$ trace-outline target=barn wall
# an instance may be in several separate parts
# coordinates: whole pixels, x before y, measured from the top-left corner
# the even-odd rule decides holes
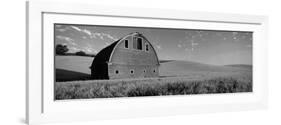
[[[108,65],[108,67],[109,79],[130,78],[142,78],[157,77],[159,76],[159,72],[158,65],[132,65],[116,64],[115,64]],[[131,74],[130,70],[134,70],[134,72],[135,73]],[[118,70],[118,74],[116,74],[116,70]],[[145,69],[145,73],[144,71]],[[154,71],[155,69],[155,73]]]
[[[127,39],[129,39],[129,49],[128,49],[124,47],[125,42],[123,41],[122,41],[116,46],[115,50],[112,55],[111,60],[112,63],[122,64],[133,65],[154,65],[158,64],[158,60],[156,54],[153,49],[149,44],[149,51],[145,51],[145,43],[149,43],[144,39],[143,40],[143,50],[137,50],[133,49],[133,46],[132,37],[128,37]]]
[[[140,78],[157,77],[159,76],[158,63],[158,58],[153,48],[146,39],[143,38],[143,44],[142,46],[143,50],[139,50],[133,49],[133,38],[132,36],[128,36],[117,45],[111,56],[111,59],[108,66],[108,71],[109,79],[126,78]],[[125,48],[125,39],[129,40],[129,48]],[[145,45],[148,44],[149,46],[149,51],[145,51]],[[133,74],[129,71],[134,70]],[[118,74],[116,74],[116,70],[118,70]]]

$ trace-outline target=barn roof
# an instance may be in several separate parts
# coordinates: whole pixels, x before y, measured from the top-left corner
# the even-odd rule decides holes
[[[111,54],[112,53],[114,49],[117,44],[121,39],[120,39],[116,41],[111,44],[105,48],[103,49],[96,55],[92,64],[92,66],[95,64],[99,64],[104,63],[109,61]]]

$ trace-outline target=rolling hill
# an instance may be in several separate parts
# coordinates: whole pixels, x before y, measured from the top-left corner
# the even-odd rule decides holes
[[[231,65],[224,65],[230,67],[234,67],[244,69],[249,69],[250,70],[254,67],[252,65],[240,64],[235,64]]]
[[[78,56],[56,56],[55,59],[55,65],[56,69],[60,69],[72,71],[78,72],[86,74],[91,74],[91,70],[88,68],[90,67],[92,62],[94,58],[95,57]]]
[[[160,62],[159,73],[160,77],[174,77],[183,76],[193,78],[200,78],[208,76],[208,77],[213,76],[219,76],[228,74],[233,73],[247,72],[251,73],[252,69],[251,66],[239,65],[234,65],[218,66],[205,64],[194,62],[189,61],[167,60],[161,60]],[[93,57],[73,56],[57,56],[55,57],[56,77],[57,81],[62,81],[81,80],[85,80],[90,78],[90,72],[91,72],[89,68],[94,58]]]
[[[247,67],[239,67],[238,65],[236,66],[221,66],[204,64],[195,62],[187,61],[168,61],[170,62],[161,63],[160,68],[160,76],[176,76],[180,75],[180,76],[184,75],[188,75],[196,73],[221,73],[232,72],[251,71],[251,68]]]

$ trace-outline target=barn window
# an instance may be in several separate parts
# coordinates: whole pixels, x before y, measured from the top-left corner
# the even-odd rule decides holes
[[[134,74],[134,70],[132,68],[130,71],[131,74]]]
[[[149,46],[146,42],[145,46],[145,50],[148,51],[149,51]]]
[[[135,36],[133,39],[133,48],[136,49],[137,49],[136,38]]]
[[[117,74],[120,72],[117,70],[114,72]]]
[[[142,38],[137,38],[137,49],[142,50]]]
[[[142,48],[142,38],[138,37],[135,37],[133,43],[133,48],[138,50],[142,50],[143,46]]]
[[[129,41],[127,40],[125,40],[125,48],[129,48]]]

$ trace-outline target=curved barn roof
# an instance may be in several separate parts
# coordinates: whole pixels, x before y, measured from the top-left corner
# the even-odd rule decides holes
[[[150,42],[141,34],[137,32],[129,34],[114,42],[105,48],[100,51],[95,57],[94,59],[91,68],[94,65],[99,64],[106,63],[110,61],[111,57],[112,54],[117,45],[125,38],[128,36],[133,35],[139,35],[146,39],[148,42],[152,47],[155,53],[157,58],[158,64],[160,64],[158,59],[157,52],[156,54],[155,50]]]
[[[100,51],[95,57],[94,59],[91,67],[94,65],[104,63],[109,61],[111,54],[113,51],[115,47],[120,40],[119,40],[117,41],[116,41]]]

